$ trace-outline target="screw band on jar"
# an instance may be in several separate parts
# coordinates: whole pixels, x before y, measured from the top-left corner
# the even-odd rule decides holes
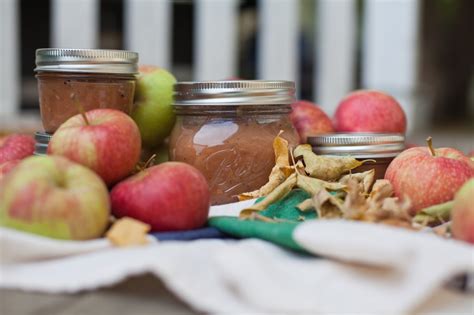
[[[290,104],[295,101],[295,86],[294,82],[288,81],[247,80],[241,80],[237,81],[216,81],[194,82],[178,82],[174,87],[175,106],[205,105],[210,106],[237,105],[241,106],[246,105],[275,105]]]
[[[134,75],[138,73],[138,53],[130,51],[118,50],[90,49],[73,49],[51,48],[36,49],[36,67],[33,71],[62,72],[98,73],[117,74],[125,74]]]

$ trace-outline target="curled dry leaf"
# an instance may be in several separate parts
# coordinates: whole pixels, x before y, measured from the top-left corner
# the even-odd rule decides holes
[[[415,223],[420,224],[424,226],[433,226],[444,223],[450,220],[451,210],[453,205],[453,201],[449,201],[444,203],[439,204],[428,207],[421,210],[413,217],[412,222]]]
[[[288,176],[295,172],[302,175],[306,175],[304,168],[304,165],[302,161],[298,161],[293,165],[282,167],[281,170],[287,174],[288,174]]]
[[[335,191],[339,191],[345,189],[346,185],[336,182],[329,182],[315,178],[303,175],[297,174],[297,186],[305,191],[311,195],[318,193],[321,189],[325,189]]]
[[[313,202],[311,198],[308,198],[300,203],[296,206],[299,210],[304,212],[307,211],[314,209],[314,207]]]
[[[393,194],[393,188],[389,180],[382,179],[378,180],[374,183],[374,184],[371,192],[368,199],[369,203],[375,203],[379,202],[385,198],[391,197]]]
[[[114,222],[111,228],[107,231],[106,236],[113,245],[121,247],[139,245],[143,245],[148,243],[147,234],[150,230],[150,226],[140,221],[128,217],[124,217]]]
[[[296,174],[291,174],[286,180],[267,195],[264,199],[257,203],[241,211],[239,215],[240,218],[247,218],[252,215],[252,213],[264,210],[270,205],[284,198],[295,186],[297,181]]]
[[[329,193],[325,189],[321,189],[317,194],[315,194],[312,198],[314,206],[318,214],[318,218],[338,218],[342,217],[343,213],[342,208],[343,204],[342,201],[336,198]]]
[[[357,180],[352,178],[347,181],[347,192],[342,209],[344,218],[348,219],[357,220],[362,220],[368,208],[368,204],[365,195],[366,197],[363,187],[362,188]]]
[[[305,171],[312,177],[324,180],[337,180],[345,173],[363,164],[365,161],[359,161],[352,157],[338,156],[320,156],[315,154],[312,150],[311,144],[304,144],[296,147],[293,153],[296,158],[302,157],[305,165]]]
[[[240,201],[261,197],[265,196],[272,192],[273,190],[287,179],[289,175],[295,171],[290,167],[289,158],[288,141],[280,137],[281,131],[280,134],[274,139],[273,143],[273,147],[275,155],[275,165],[272,170],[269,176],[269,181],[263,186],[259,189],[251,192],[241,193],[238,197]]]
[[[370,191],[374,182],[375,178],[375,171],[376,170],[372,169],[371,170],[359,173],[353,173],[345,175],[339,180],[339,183],[347,185],[348,181],[353,180],[357,181],[359,186],[361,186],[361,191],[365,194],[367,195]]]
[[[373,189],[368,198],[366,198],[365,188],[361,186],[357,179],[352,178],[347,183],[347,194],[343,206],[343,210],[344,218],[348,219],[382,223],[404,227],[411,227],[411,218],[409,214],[411,207],[411,202],[408,198],[401,200],[396,197],[392,197],[393,193],[392,187],[389,181],[383,180],[379,180],[374,184]]]

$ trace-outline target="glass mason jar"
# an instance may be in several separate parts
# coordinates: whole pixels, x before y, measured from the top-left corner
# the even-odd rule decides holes
[[[384,178],[385,173],[391,161],[400,153],[405,149],[405,138],[403,134],[389,133],[329,133],[308,137],[308,143],[312,145],[313,150],[316,154],[325,155],[347,155],[355,158],[359,160],[374,160],[374,162],[369,161],[353,170],[353,172],[363,172],[371,169],[375,169],[375,178],[380,179]]]
[[[81,107],[86,111],[98,108],[110,108],[120,110],[128,114],[132,112],[136,78],[138,71],[138,54],[134,52],[117,50],[71,49],[48,48],[36,50],[36,68],[38,83],[40,109],[42,122],[45,132],[54,133],[59,126],[69,118],[79,113]]]
[[[291,103],[294,102],[294,83],[286,81],[215,81],[213,82],[180,82],[175,87],[175,100],[174,107],[177,117],[170,139],[170,159],[191,164],[203,173],[209,184],[211,195],[211,203],[215,205],[237,201],[237,196],[241,193],[258,189],[268,181],[268,177],[275,163],[275,157],[273,149],[273,139],[282,131],[281,136],[289,141],[290,147],[298,144],[298,136],[291,123],[289,116]]]

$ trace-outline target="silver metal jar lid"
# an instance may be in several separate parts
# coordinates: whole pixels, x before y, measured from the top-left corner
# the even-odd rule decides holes
[[[308,143],[311,144],[315,153],[323,155],[349,155],[357,158],[386,157],[394,157],[405,149],[405,138],[403,134],[389,133],[332,133],[330,134],[324,134],[308,137]]]
[[[215,105],[219,106],[226,105],[277,105],[290,104],[295,101],[295,83],[291,81],[244,80],[235,80],[233,81],[215,81],[193,82],[178,82],[174,87],[174,96],[175,98],[174,105]]]
[[[129,51],[119,50],[85,49],[42,48],[36,50],[36,66],[35,71],[58,72],[104,73],[113,74],[138,74],[138,53]]]

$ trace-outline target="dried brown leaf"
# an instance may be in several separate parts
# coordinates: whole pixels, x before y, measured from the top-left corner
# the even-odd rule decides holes
[[[365,172],[355,173],[348,174],[343,176],[339,181],[339,183],[348,185],[347,184],[349,180],[356,180],[361,188],[361,190],[364,194],[368,194],[370,191],[374,182],[375,178],[375,171],[376,170],[372,169],[370,170]]]
[[[301,211],[305,212],[306,211],[313,210],[314,208],[313,202],[311,198],[308,198],[297,205],[296,208],[297,208]]]
[[[293,153],[295,157],[302,157],[305,165],[305,171],[312,177],[324,180],[337,180],[345,173],[346,173],[364,163],[355,159],[356,158],[341,156],[326,156],[316,155],[312,150],[311,144],[304,144],[296,147]]]
[[[343,209],[344,218],[349,219],[358,220],[362,220],[368,208],[368,204],[367,202],[365,193],[358,180],[350,178],[352,179],[347,180],[347,192],[342,209]]]
[[[303,175],[297,174],[297,186],[305,191],[311,195],[313,195],[319,192],[319,190],[324,189],[335,191],[339,191],[345,189],[347,186],[337,182],[329,182],[315,178]]]
[[[392,196],[393,194],[393,188],[390,182],[390,181],[383,179],[378,179],[374,184],[371,192],[368,199],[369,203],[377,203],[384,199]]]
[[[248,208],[242,210],[239,215],[240,218],[245,218],[249,217],[252,213],[264,210],[270,205],[284,198],[293,188],[296,184],[297,180],[296,178],[296,174],[292,174],[282,183],[267,195],[264,199]]]
[[[266,196],[271,192],[279,185],[285,181],[294,171],[290,166],[289,157],[288,142],[284,138],[280,137],[281,131],[280,134],[274,139],[273,143],[273,147],[275,155],[275,165],[272,170],[269,176],[269,181],[263,186],[257,190],[240,194],[238,197],[240,201],[245,200]]]
[[[319,218],[338,218],[342,217],[343,213],[342,208],[343,204],[342,201],[336,198],[329,193],[324,189],[322,189],[316,194],[312,197],[315,208],[317,212]]]
[[[110,229],[107,231],[106,236],[113,245],[121,247],[139,245],[143,245],[148,243],[147,234],[150,230],[150,226],[142,222],[128,217],[124,217],[114,222]]]

